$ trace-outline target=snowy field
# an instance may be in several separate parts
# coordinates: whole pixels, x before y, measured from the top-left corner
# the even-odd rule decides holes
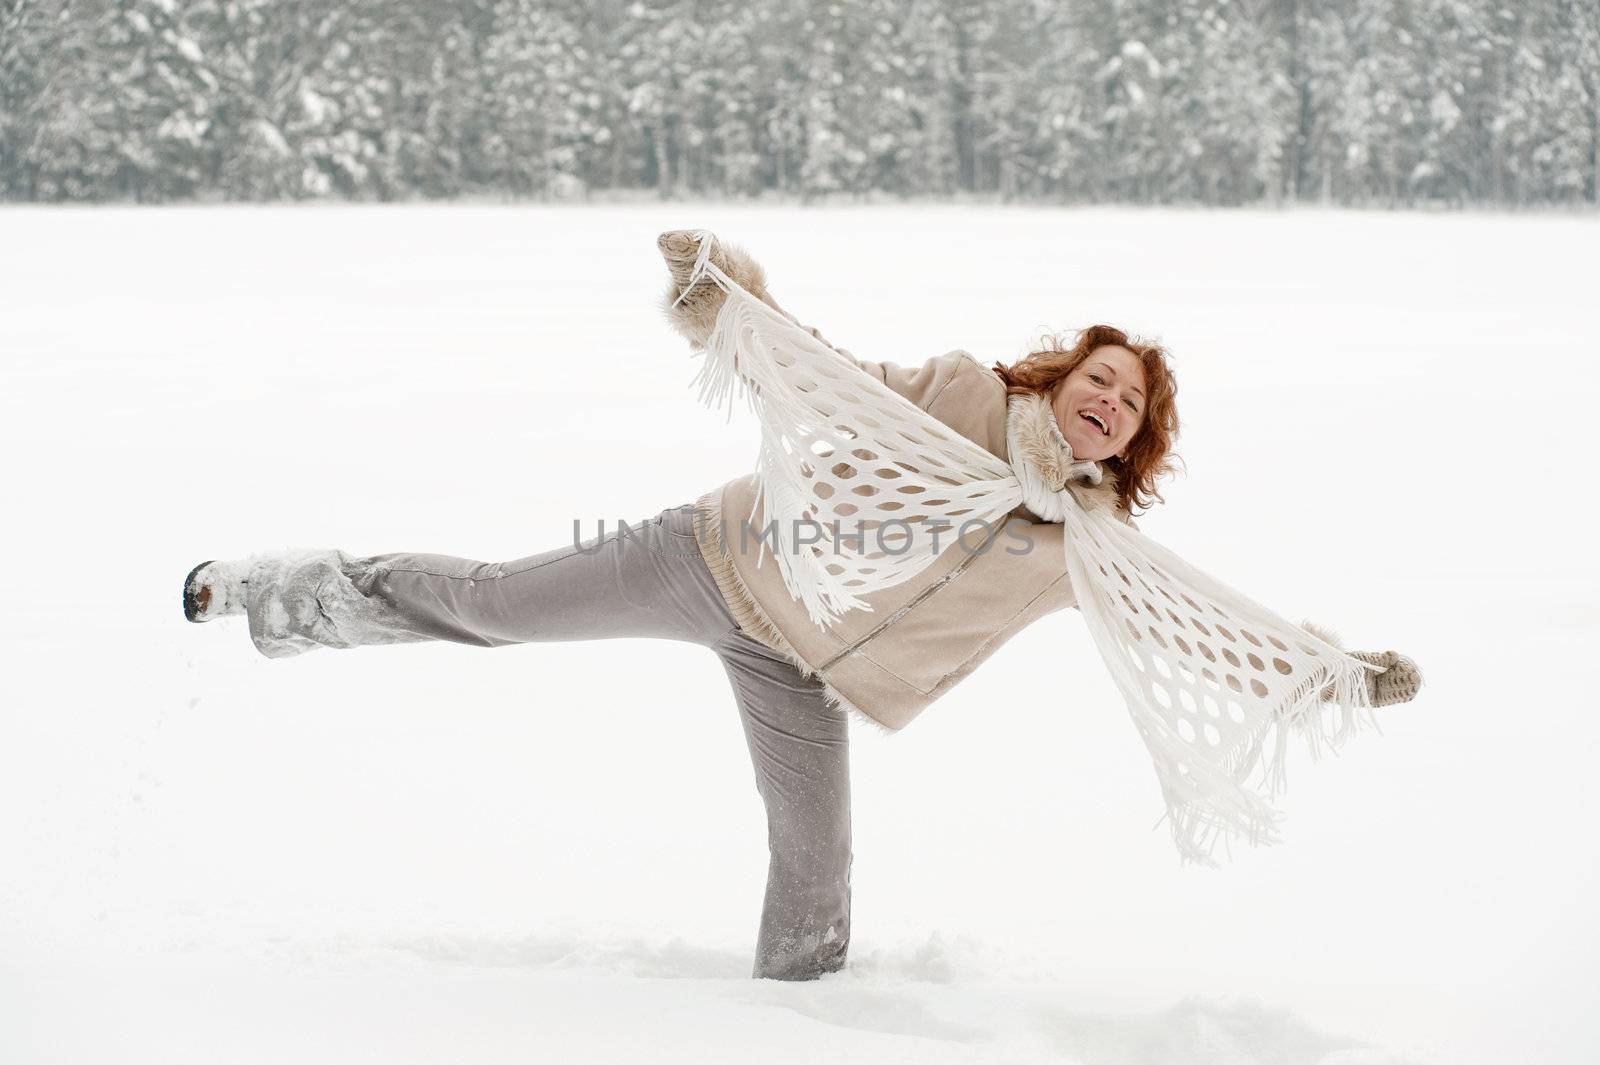
[[[0,210],[0,432],[8,507],[0,585],[0,1060],[8,1065],[419,1062],[1081,1062],[1085,1065],[1461,1065],[1597,1061],[1597,703],[1588,674],[1600,625],[1592,527],[1596,217],[649,205],[584,209],[468,207]],[[1142,529],[1287,616],[1325,622],[1355,648],[1399,648],[1422,663],[1426,689],[1335,758],[1291,765],[1284,843],[1213,870],[1181,867],[1163,828],[1155,774],[1075,611],[1036,624],[897,737],[854,732],[855,910],[850,968],[809,985],[748,979],[766,862],[764,819],[727,681],[708,649],[635,640],[481,650],[440,643],[260,658],[240,622],[186,625],[178,585],[193,562],[291,546],[512,559],[571,542],[573,521],[648,517],[750,468],[752,423],[701,409],[687,385],[697,364],[661,321],[658,231],[697,224],[745,245],[767,265],[778,300],[859,356],[910,364],[961,346],[987,362],[1019,358],[1032,334],[1102,320],[1163,339],[1175,352],[1188,470]]]

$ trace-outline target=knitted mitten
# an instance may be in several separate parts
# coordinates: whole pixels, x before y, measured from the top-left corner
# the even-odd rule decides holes
[[[695,347],[703,347],[709,337],[724,298],[724,291],[711,279],[703,278],[684,294],[700,249],[700,230],[676,230],[660,234],[657,243],[672,276],[661,305],[671,325]],[[766,294],[764,270],[745,251],[711,236],[713,245],[709,261],[750,293],[770,303]]]
[[[1346,651],[1350,656],[1382,668],[1381,672],[1365,671],[1364,676],[1369,704],[1375,708],[1410,701],[1417,694],[1422,684],[1421,670],[1412,659],[1392,650],[1380,652]],[[1338,637],[1329,630],[1308,621],[1301,624],[1303,628],[1337,647],[1343,647]],[[1320,694],[1327,701],[1335,696],[1330,684]]]
[[[1372,706],[1384,706],[1410,701],[1418,692],[1422,683],[1420,669],[1413,660],[1392,650],[1381,652],[1351,651],[1351,656],[1372,664],[1384,667],[1383,672],[1366,674],[1369,700]]]

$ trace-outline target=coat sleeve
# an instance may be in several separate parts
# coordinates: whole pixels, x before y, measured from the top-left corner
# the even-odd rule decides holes
[[[919,366],[906,367],[890,362],[880,362],[858,359],[847,350],[831,343],[814,327],[807,327],[791,314],[780,307],[768,297],[765,302],[860,369],[876,378],[892,390],[925,411],[929,411],[930,407],[958,372],[962,361],[970,360],[970,356],[958,351],[934,358]]]

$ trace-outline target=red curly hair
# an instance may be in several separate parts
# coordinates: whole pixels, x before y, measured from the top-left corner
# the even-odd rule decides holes
[[[998,362],[991,368],[1005,382],[1007,394],[1048,393],[1101,346],[1114,345],[1126,348],[1141,361],[1148,387],[1143,422],[1127,446],[1127,459],[1109,458],[1103,462],[1116,478],[1120,505],[1131,513],[1134,506],[1146,509],[1163,498],[1155,488],[1156,481],[1177,471],[1173,446],[1179,430],[1176,402],[1177,384],[1168,362],[1169,354],[1162,346],[1134,337],[1110,325],[1096,324],[1078,331],[1070,348],[1055,334],[1045,334],[1039,347],[1008,367]]]

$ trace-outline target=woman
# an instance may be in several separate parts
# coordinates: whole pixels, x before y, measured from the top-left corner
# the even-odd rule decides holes
[[[1062,527],[1020,506],[998,527],[967,534],[909,580],[871,596],[872,610],[851,612],[826,630],[813,623],[764,552],[770,551],[753,473],[609,535],[502,564],[409,552],[356,558],[339,551],[268,555],[196,566],[183,583],[184,616],[196,623],[243,614],[256,648],[273,658],[314,649],[435,639],[482,645],[618,638],[660,638],[700,644],[716,652],[732,684],[768,819],[770,863],[753,973],[757,978],[808,979],[843,968],[849,944],[851,851],[847,715],[892,732],[903,727],[1029,623],[1076,603],[1063,560]],[[952,351],[913,369],[840,355],[963,437],[1009,464],[1020,479],[1055,494],[1066,488],[1088,509],[1102,508],[1131,525],[1130,511],[1156,500],[1155,481],[1169,471],[1177,422],[1174,380],[1164,351],[1102,324],[1082,331],[1070,347],[1053,342],[1011,366],[984,367],[964,351]],[[695,346],[705,345],[724,294],[707,280],[689,286],[699,245],[695,231],[675,231],[657,241],[673,275],[667,298],[670,322]],[[1373,706],[1408,699],[1420,681],[1412,664],[1391,653],[1364,658],[1392,668],[1368,676]],[[746,254],[718,245],[710,259],[745,289],[773,306],[761,270]]]

